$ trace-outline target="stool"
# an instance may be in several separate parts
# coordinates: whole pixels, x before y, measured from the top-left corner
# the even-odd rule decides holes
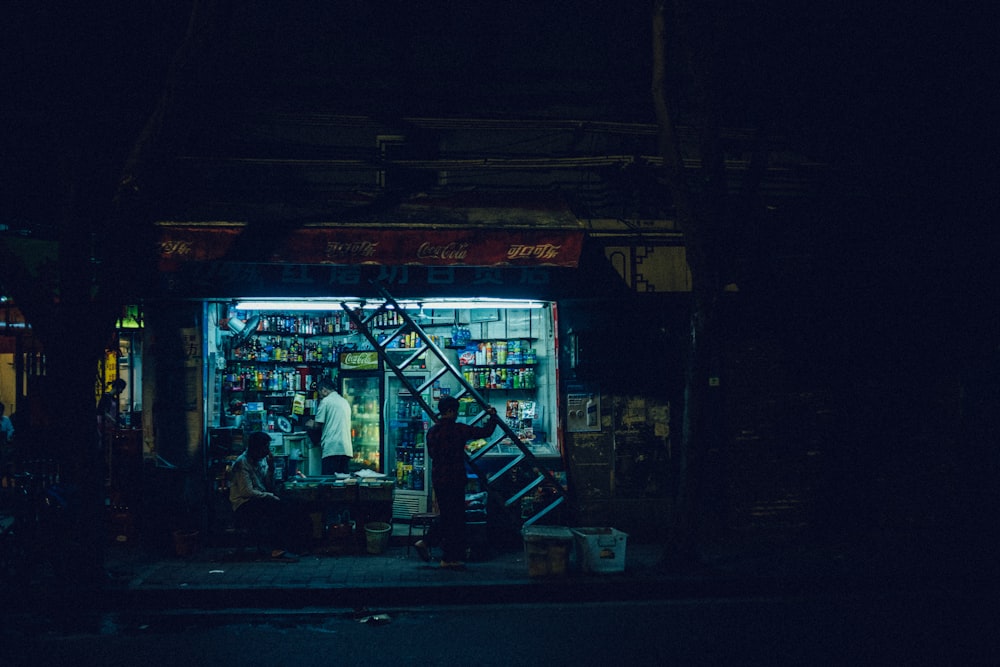
[[[435,512],[423,512],[411,514],[409,525],[407,545],[407,556],[413,541],[413,530],[416,525],[421,531],[419,536],[421,539],[426,536],[434,520],[438,518],[439,514]]]
[[[265,536],[259,526],[249,522],[247,517],[234,510],[232,516],[231,527],[226,532],[236,539],[236,543],[234,551],[230,553],[231,557],[241,556],[248,548],[253,550],[258,558],[266,552],[264,545]]]

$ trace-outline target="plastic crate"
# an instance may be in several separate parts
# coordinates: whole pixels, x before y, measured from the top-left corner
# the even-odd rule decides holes
[[[571,529],[575,539],[580,560],[581,569],[585,572],[605,573],[612,572],[623,572],[625,568],[627,534],[614,528],[606,527],[584,527]]]
[[[561,576],[568,570],[569,554],[573,540],[573,534],[568,527],[531,525],[522,528],[522,534],[529,577]]]

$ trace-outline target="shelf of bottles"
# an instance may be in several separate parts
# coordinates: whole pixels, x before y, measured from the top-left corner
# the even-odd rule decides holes
[[[381,411],[380,375],[375,374],[343,376],[341,393],[351,406],[351,434],[354,453],[352,461],[352,468],[365,468],[380,472],[384,463],[381,459]]]
[[[335,343],[333,339],[325,340],[320,336],[329,336],[329,334],[316,334],[313,339],[306,339],[299,335],[271,335],[260,333],[232,351],[233,361],[287,363],[336,363],[340,353],[348,348],[344,343]]]
[[[367,417],[353,418],[352,437],[352,442],[354,449],[353,463],[361,468],[368,468],[380,472],[382,467],[380,451],[380,428],[378,420]]]
[[[254,334],[242,345],[231,350],[223,376],[223,388],[230,392],[260,392],[281,393],[297,391],[309,391],[315,389],[315,382],[324,371],[318,367],[307,371],[303,366],[336,366],[341,353],[350,347],[335,337],[350,334],[353,327],[343,312],[311,315],[263,314]],[[238,316],[245,317],[247,313],[237,313]]]
[[[223,385],[226,392],[269,392],[282,393],[290,391],[306,391],[312,388],[312,376],[302,374],[293,368],[262,368],[239,364],[228,364],[223,379]]]
[[[257,331],[258,335],[275,334],[286,334],[303,336],[344,335],[351,334],[355,327],[344,312],[332,312],[331,313],[310,315],[272,314],[262,315]]]
[[[538,362],[536,353],[527,340],[520,339],[510,340],[465,340],[460,344],[458,360],[466,381],[476,389],[537,389],[536,368]]]
[[[425,438],[427,426],[422,408],[416,400],[401,397],[397,404],[391,423],[390,437],[394,448],[396,488],[403,490],[424,491],[426,484],[426,461]]]

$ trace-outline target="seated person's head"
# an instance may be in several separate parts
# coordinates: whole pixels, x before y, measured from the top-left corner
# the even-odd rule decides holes
[[[247,449],[248,457],[255,461],[263,459],[269,454],[271,437],[265,432],[261,431],[257,431],[250,434]]]

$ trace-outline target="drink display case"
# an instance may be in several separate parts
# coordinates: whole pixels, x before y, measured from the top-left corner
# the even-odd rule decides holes
[[[395,491],[393,505],[394,518],[408,519],[414,514],[428,511],[430,492],[429,466],[426,450],[426,432],[431,422],[430,416],[426,414],[418,401],[394,375],[387,375],[386,400],[386,471],[395,482]],[[407,378],[412,386],[419,386],[425,381],[423,376],[412,376]],[[430,393],[423,395],[424,401],[430,403]]]
[[[381,416],[382,396],[382,373],[376,370],[370,371],[355,370],[340,373],[340,392],[351,406],[353,457],[350,466],[350,472],[366,469],[380,473],[384,472],[381,447],[382,420]]]

